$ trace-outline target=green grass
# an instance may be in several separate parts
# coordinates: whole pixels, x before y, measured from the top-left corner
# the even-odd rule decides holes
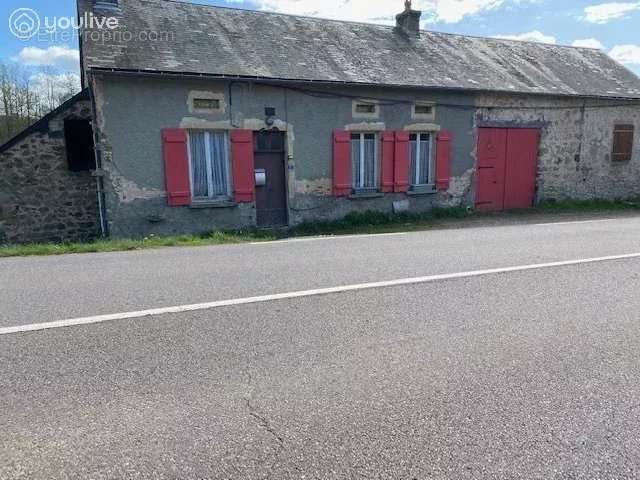
[[[535,208],[534,211],[547,212],[593,212],[631,210],[640,210],[640,200],[596,200],[580,201],[571,200],[556,202],[546,202]]]
[[[463,219],[472,216],[472,212],[465,208],[458,207],[454,208],[438,209],[423,213],[402,213],[396,214],[370,211],[361,213],[352,213],[339,220],[321,221],[309,221],[301,223],[289,230],[289,236],[327,235],[336,234],[369,233],[383,233],[401,230],[412,230],[426,228],[433,225],[435,220],[444,219]]]
[[[44,255],[56,255],[74,253],[86,253],[124,251],[180,246],[196,246],[230,244],[254,241],[266,241],[276,239],[276,235],[268,232],[254,231],[239,231],[237,232],[215,232],[205,235],[149,236],[141,239],[105,240],[99,240],[83,243],[44,243],[0,246],[0,257]]]
[[[195,246],[233,244],[255,241],[267,241],[285,237],[352,234],[383,233],[402,231],[422,230],[435,227],[446,222],[462,222],[466,219],[480,219],[487,214],[478,213],[463,207],[435,209],[424,213],[405,213],[395,214],[371,211],[360,213],[352,213],[339,220],[304,222],[284,232],[275,232],[256,230],[217,232],[199,235],[158,236],[150,235],[142,239],[108,240],[100,240],[84,243],[50,243],[15,245],[0,245],[0,257],[43,255],[55,255],[73,253],[110,252],[178,246]],[[532,209],[493,215],[497,217],[511,215],[567,213],[599,213],[640,210],[640,201],[617,201],[594,200],[590,201],[574,201],[548,202]]]

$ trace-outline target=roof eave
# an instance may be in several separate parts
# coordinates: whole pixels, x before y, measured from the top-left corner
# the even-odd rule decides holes
[[[168,71],[141,69],[127,69],[107,67],[88,67],[87,72],[119,75],[180,77],[207,78],[242,81],[253,81],[266,83],[283,84],[291,83],[298,84],[333,85],[342,85],[372,87],[397,88],[416,90],[434,90],[458,92],[502,94],[530,95],[541,97],[558,97],[623,101],[640,101],[640,94],[636,96],[592,95],[545,91],[536,92],[520,90],[513,90],[487,89],[467,87],[428,85],[387,84],[334,80],[319,80],[239,75],[204,73],[200,72]]]

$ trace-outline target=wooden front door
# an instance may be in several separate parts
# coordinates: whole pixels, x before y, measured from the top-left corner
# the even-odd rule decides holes
[[[255,166],[256,172],[264,172],[265,184],[256,184],[256,197],[257,223],[259,227],[273,227],[286,226],[288,222],[286,187],[285,152],[285,134],[281,132],[262,131],[257,133],[255,139]]]
[[[481,211],[496,211],[510,209],[528,208],[533,206],[535,191],[539,136],[539,130],[533,129],[480,128],[479,131],[478,144],[476,208]]]

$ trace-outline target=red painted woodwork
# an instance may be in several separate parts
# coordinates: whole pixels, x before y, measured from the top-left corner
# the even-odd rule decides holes
[[[395,150],[395,131],[385,131],[382,135],[382,161],[381,190],[385,193],[391,193],[394,189],[394,172],[395,164],[394,166]]]
[[[255,201],[255,181],[253,132],[250,130],[239,130],[231,130],[230,135],[232,157],[232,161],[234,193],[234,200],[238,203],[250,203]]]
[[[439,133],[437,138],[436,159],[436,186],[438,190],[445,191],[449,188],[451,172],[451,145],[452,137],[449,131],[446,130]]]
[[[507,137],[507,143],[504,204],[504,209],[532,208],[534,200],[537,171],[537,164],[539,137],[539,131],[535,129],[509,129]]]
[[[396,131],[395,136],[395,157],[394,180],[394,192],[408,192],[410,183],[409,177],[410,175],[410,144],[409,140],[410,136],[409,132],[403,131]]]
[[[480,128],[479,133],[477,159],[477,184],[476,209],[483,211],[492,211],[532,207],[534,198],[538,150],[539,133],[538,129],[522,129]]]
[[[476,209],[484,211],[493,211],[502,210],[504,206],[504,184],[506,161],[506,151],[507,133],[506,129],[486,128],[481,128],[479,131],[479,137],[477,153],[477,192]]]
[[[190,205],[191,201],[191,197],[189,173],[189,161],[188,157],[187,132],[185,129],[162,129],[163,147],[163,152],[165,168],[165,178],[168,206],[183,206]]]
[[[334,130],[333,135],[333,190],[334,196],[339,197],[349,196],[352,192],[351,169],[351,132],[343,130]]]

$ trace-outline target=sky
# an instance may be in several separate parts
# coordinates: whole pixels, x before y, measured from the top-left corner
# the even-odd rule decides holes
[[[508,38],[595,48],[599,48],[640,76],[640,1],[599,2],[595,0],[413,0],[413,8],[422,10],[422,29],[479,36]],[[36,84],[46,78],[53,81],[65,74],[79,75],[78,47],[73,28],[61,29],[62,34],[54,38],[47,36],[21,40],[11,32],[12,15],[18,9],[31,8],[43,22],[68,18],[75,19],[75,0],[1,0],[0,5],[0,17],[4,18],[0,38],[0,62],[19,70]],[[404,9],[404,0],[196,0],[200,3],[328,18],[386,24],[394,24],[395,15]]]

